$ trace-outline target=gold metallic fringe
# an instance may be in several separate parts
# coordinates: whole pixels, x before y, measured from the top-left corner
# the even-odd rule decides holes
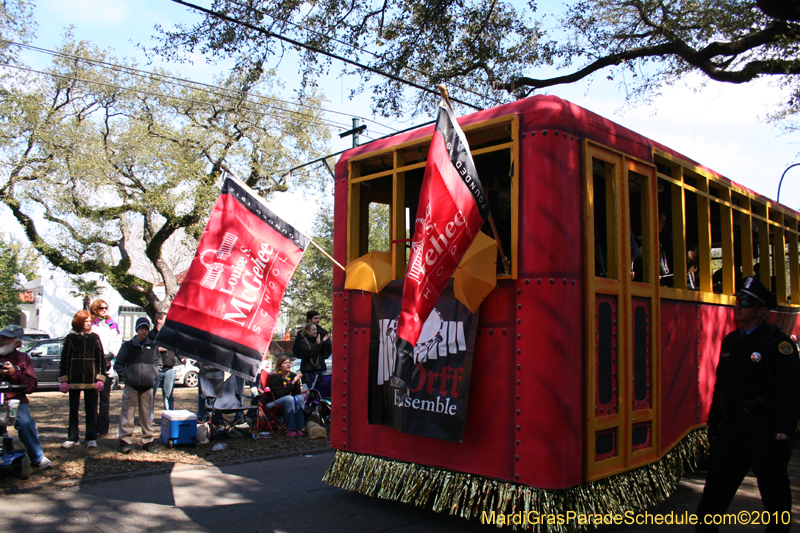
[[[431,505],[433,510],[467,518],[480,518],[483,512],[501,514],[538,512],[539,516],[573,511],[579,514],[604,514],[642,511],[666,499],[675,489],[682,475],[694,469],[708,446],[705,428],[689,434],[659,461],[640,468],[566,489],[541,489],[504,481],[389,459],[338,450],[322,481],[331,485],[384,499],[404,502],[423,507]],[[574,523],[548,526],[546,531],[564,533],[585,530],[588,526]],[[521,527],[542,531],[544,527],[527,524]]]

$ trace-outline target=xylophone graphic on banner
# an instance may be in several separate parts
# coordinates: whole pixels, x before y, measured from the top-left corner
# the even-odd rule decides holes
[[[443,289],[435,305],[422,327],[413,352],[413,362],[407,396],[401,396],[395,387],[390,386],[396,360],[398,321],[404,282],[398,280],[388,284],[381,292],[373,296],[371,333],[369,355],[369,423],[387,425],[401,432],[457,442],[461,442],[466,421],[470,379],[477,317],[454,297],[452,279]]]

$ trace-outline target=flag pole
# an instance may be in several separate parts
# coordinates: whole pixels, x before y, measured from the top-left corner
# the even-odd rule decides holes
[[[511,274],[510,265],[504,251],[491,211],[489,211],[488,220],[496,241],[498,249],[500,253],[504,270],[504,274],[509,275]],[[449,98],[448,92],[444,83],[440,83],[438,88],[439,88],[441,95],[453,114],[455,114]]]
[[[344,271],[346,270],[345,268],[315,242],[313,240],[309,239],[310,244],[314,246],[327,258]],[[225,172],[240,182],[246,187],[248,186],[237,175],[232,172],[224,161],[220,163],[220,168]],[[255,191],[252,191],[255,196],[260,197]]]
[[[311,244],[315,246],[320,252],[337,266],[344,271],[346,270],[345,268],[330,255],[324,250],[316,243],[312,240],[311,239]]]

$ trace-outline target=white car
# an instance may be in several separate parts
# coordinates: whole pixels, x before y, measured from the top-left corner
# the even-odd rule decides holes
[[[195,361],[190,359],[186,359],[186,363],[177,365],[173,368],[175,375],[175,385],[183,385],[189,387],[197,387],[199,382],[199,368],[195,365]]]

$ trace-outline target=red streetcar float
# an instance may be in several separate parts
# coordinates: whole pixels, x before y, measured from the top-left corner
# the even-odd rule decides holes
[[[739,185],[665,146],[555,96],[537,96],[462,117],[459,122],[465,132],[510,264],[510,273],[498,266],[497,287],[481,304],[475,338],[466,422],[461,443],[399,432],[387,426],[368,423],[368,392],[373,299],[369,293],[345,290],[345,273],[335,270],[333,292],[334,363],[331,440],[337,454],[325,478],[329,483],[379,497],[432,506],[437,510],[479,519],[485,513],[608,513],[642,509],[667,497],[684,471],[702,455],[720,341],[733,327],[735,280],[754,273],[775,291],[780,306],[770,317],[789,334],[798,334],[797,317],[800,302],[799,213]],[[358,259],[380,241],[391,255],[392,279],[403,279],[419,192],[433,126],[427,126],[346,151],[336,166],[334,259],[344,264]],[[550,524],[552,530],[571,530],[576,524]],[[382,213],[388,224],[370,224]]]

